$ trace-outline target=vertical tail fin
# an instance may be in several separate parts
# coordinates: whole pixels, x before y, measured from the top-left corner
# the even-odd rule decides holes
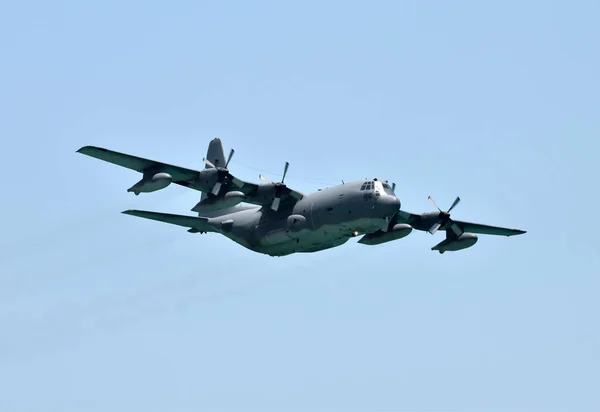
[[[215,167],[224,167],[226,163],[222,143],[219,138],[214,138],[209,144],[206,157]],[[256,206],[242,205],[236,205],[236,206],[225,208],[210,212],[198,213],[198,216],[203,217],[214,217],[226,215],[230,213],[251,209],[256,209]],[[208,197],[208,192],[202,192],[201,201]],[[205,168],[209,168],[211,167],[205,164]]]
[[[216,167],[224,167],[226,162],[223,149],[222,143],[220,139],[215,137],[209,144],[206,156],[206,159],[212,163]],[[201,200],[204,200],[208,195],[206,192],[202,192]],[[205,168],[209,168],[211,167],[205,164]]]

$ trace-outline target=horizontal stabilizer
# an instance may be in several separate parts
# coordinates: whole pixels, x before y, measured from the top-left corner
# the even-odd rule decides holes
[[[121,213],[148,219],[181,226],[193,229],[197,232],[215,232],[215,230],[208,222],[208,218],[191,216],[179,215],[147,211],[137,210],[126,210]]]

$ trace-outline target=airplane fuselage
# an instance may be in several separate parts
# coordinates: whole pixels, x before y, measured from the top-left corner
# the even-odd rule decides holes
[[[318,191],[307,195],[290,207],[282,207],[276,212],[267,206],[239,211],[210,218],[208,222],[215,230],[239,244],[253,251],[273,256],[283,256],[295,253],[315,252],[344,244],[353,236],[374,232],[386,226],[389,220],[400,208],[400,202],[390,189],[384,188],[382,182],[364,180],[340,185]],[[365,182],[371,182],[367,190],[365,190]]]

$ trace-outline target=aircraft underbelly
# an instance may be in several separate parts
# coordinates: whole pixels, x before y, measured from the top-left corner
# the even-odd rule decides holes
[[[310,253],[338,246],[344,244],[353,236],[353,232],[368,233],[376,230],[381,227],[381,221],[378,219],[365,218],[340,224],[324,225],[315,229],[308,229],[293,233],[289,233],[284,230],[273,232],[268,234],[269,237],[261,239],[261,249],[266,253],[275,256],[282,256],[294,253]]]
[[[267,233],[262,236],[259,241],[260,245],[265,246],[272,246],[290,242],[297,238],[298,233],[291,233],[285,229],[280,229]]]

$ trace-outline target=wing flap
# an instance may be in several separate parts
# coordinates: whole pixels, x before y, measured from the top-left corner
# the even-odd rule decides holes
[[[202,232],[217,232],[212,226],[208,224],[208,218],[191,216],[180,215],[148,211],[138,210],[127,210],[122,212],[122,213],[143,218],[190,228]]]

